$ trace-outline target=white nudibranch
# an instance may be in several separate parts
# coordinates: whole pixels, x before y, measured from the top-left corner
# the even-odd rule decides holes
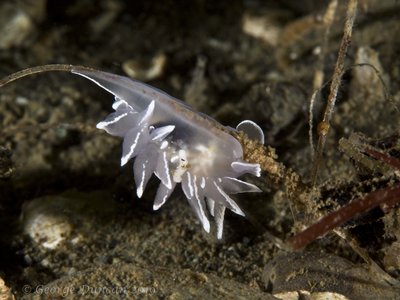
[[[123,138],[121,166],[127,164],[129,160],[134,158],[133,168],[138,198],[142,196],[148,182],[153,173],[161,180],[156,194],[153,207],[155,211],[164,204],[179,182],[189,203],[202,225],[205,231],[210,232],[209,214],[215,219],[218,240],[222,238],[224,216],[226,208],[244,217],[244,213],[230,196],[232,194],[261,191],[257,186],[237,179],[242,175],[247,173],[260,176],[260,165],[244,162],[242,145],[229,133],[235,130],[224,126],[206,115],[196,112],[186,104],[155,88],[129,78],[78,66],[66,65],[46,65],[28,69],[15,73],[0,81],[0,87],[7,83],[31,74],[52,71],[67,71],[84,77],[92,81],[115,96],[115,101],[112,107],[115,111],[107,116],[104,120],[97,124],[97,128],[104,130],[111,135]],[[253,121],[243,121],[238,125],[236,130],[244,131],[249,138],[264,142],[263,131]]]
[[[244,217],[244,213],[229,195],[238,193],[262,191],[256,186],[236,178],[247,173],[260,177],[260,165],[243,162],[243,147],[228,131],[233,130],[223,126],[213,119],[203,114],[196,112],[186,104],[157,89],[140,82],[124,77],[103,72],[77,69],[71,72],[86,77],[114,95],[115,101],[112,107],[115,111],[106,117],[104,121],[97,124],[97,128],[105,130],[109,134],[123,138],[123,146],[121,162],[121,167],[134,158],[133,168],[138,197],[141,197],[148,182],[153,173],[159,178],[161,182],[156,193],[153,209],[157,210],[165,203],[179,182],[189,203],[206,232],[210,232],[210,225],[207,208],[211,216],[215,219],[218,240],[222,238],[224,214],[226,208]],[[243,121],[238,125],[238,129],[245,131],[249,136],[262,142],[264,139],[262,131],[253,121]]]

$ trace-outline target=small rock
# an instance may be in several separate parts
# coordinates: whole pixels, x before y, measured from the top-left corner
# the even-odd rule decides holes
[[[305,299],[303,298],[293,298],[293,294],[309,292],[312,297],[309,299],[347,299],[343,297],[351,299],[400,299],[398,291],[383,280],[381,276],[376,274],[365,268],[352,266],[354,265],[345,259],[331,254],[316,252],[295,252],[291,253],[286,253],[276,257],[266,266],[263,278],[267,289],[272,291],[272,294],[282,299]],[[321,294],[330,295],[328,298],[323,298]]]
[[[14,46],[18,46],[22,44],[26,39],[30,35],[34,28],[32,21],[27,13],[20,9],[16,6],[9,3],[2,3],[0,6],[0,49],[8,49]]]
[[[83,241],[83,236],[90,233],[93,228],[92,220],[99,220],[104,221],[115,213],[115,208],[109,200],[112,197],[106,192],[81,193],[73,191],[69,191],[59,195],[48,196],[34,199],[24,204],[22,210],[22,223],[23,231],[38,244],[47,249],[56,249],[63,241],[67,240],[73,244],[77,244]],[[71,234],[74,228],[74,235]]]
[[[58,247],[61,242],[71,234],[72,226],[69,222],[66,216],[61,214],[60,211],[54,211],[51,204],[51,200],[47,203],[42,199],[37,199],[29,203],[23,207],[23,216],[24,224],[23,226],[24,232],[36,242],[45,248],[50,249],[54,249]],[[50,204],[49,206],[45,205]]]
[[[132,78],[136,80],[145,81],[150,81],[160,77],[163,74],[166,63],[166,54],[161,53],[151,58],[149,61],[140,61],[135,59],[131,59],[124,62],[122,67],[125,73]]]
[[[0,300],[14,300],[15,298],[11,291],[11,289],[7,287],[5,283],[1,277],[0,280]]]
[[[273,13],[260,15],[256,15],[248,13],[245,13],[243,19],[242,24],[242,28],[243,32],[255,38],[259,39],[268,45],[277,46],[278,40],[282,29],[280,25],[278,24],[277,19],[277,13],[275,16]]]

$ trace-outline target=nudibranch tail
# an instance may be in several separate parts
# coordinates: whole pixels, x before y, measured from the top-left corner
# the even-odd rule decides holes
[[[66,65],[47,65],[24,70],[13,74],[0,81],[0,87],[19,78],[36,73],[55,71],[66,71],[84,77],[114,95],[115,99],[112,107],[115,111],[97,124],[97,128],[104,130],[111,135],[123,138],[121,166],[127,164],[129,160],[134,159],[133,169],[137,196],[141,198],[152,175],[155,174],[161,181],[157,191],[153,206],[154,210],[158,210],[168,199],[179,182],[185,196],[206,232],[210,231],[209,215],[215,219],[218,240],[222,238],[224,217],[226,208],[239,215],[246,215],[231,197],[232,194],[261,191],[257,186],[238,179],[241,175],[248,174],[260,176],[261,170],[259,165],[244,162],[242,145],[230,134],[233,129],[225,127],[210,117],[196,112],[186,104],[151,86],[125,77],[78,66]],[[264,134],[257,124],[247,120],[240,123],[236,130],[245,131],[249,138],[264,142]]]

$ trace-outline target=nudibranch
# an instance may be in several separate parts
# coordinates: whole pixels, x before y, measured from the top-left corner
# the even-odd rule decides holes
[[[244,217],[244,213],[229,195],[246,192],[260,192],[258,186],[236,179],[247,172],[260,177],[260,165],[243,162],[243,150],[241,144],[229,133],[230,129],[222,125],[207,115],[196,112],[183,102],[153,87],[126,77],[98,71],[72,69],[71,72],[87,78],[114,95],[115,101],[112,107],[115,111],[109,115],[104,120],[97,124],[97,128],[104,130],[109,134],[123,138],[123,146],[121,162],[121,166],[125,165],[131,159],[135,158],[133,165],[134,177],[136,185],[137,197],[141,197],[148,182],[153,173],[159,178],[161,182],[158,188],[152,209],[157,210],[165,203],[179,182],[189,203],[206,232],[210,232],[210,226],[207,210],[215,219],[218,240],[222,238],[224,214],[226,208]],[[254,123],[250,121],[244,121],[237,127],[252,132],[263,143],[263,135],[261,129]]]
[[[210,232],[209,214],[215,219],[218,240],[222,238],[224,216],[226,208],[239,215],[245,216],[243,212],[230,195],[240,193],[261,191],[257,186],[238,179],[242,175],[247,173],[260,176],[260,165],[244,162],[242,145],[231,134],[235,129],[224,126],[205,114],[199,113],[183,102],[149,85],[121,76],[84,67],[65,65],[47,65],[21,71],[10,76],[5,83],[30,74],[48,71],[68,71],[87,78],[115,96],[115,101],[112,106],[115,111],[97,124],[97,128],[104,130],[111,135],[123,138],[121,166],[127,164],[129,160],[134,159],[133,167],[137,196],[141,197],[153,172],[161,181],[156,194],[153,207],[156,211],[166,202],[179,182],[189,203],[206,232]],[[236,129],[243,131],[251,138],[264,142],[263,131],[253,121],[242,121]]]

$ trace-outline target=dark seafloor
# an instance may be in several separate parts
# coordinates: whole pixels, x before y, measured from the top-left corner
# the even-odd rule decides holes
[[[269,185],[263,178],[246,178],[263,188],[264,194],[237,196],[239,203],[250,217],[244,218],[227,213],[222,242],[204,232],[179,188],[159,211],[152,212],[152,204],[158,181],[153,179],[141,200],[136,198],[131,164],[120,168],[121,141],[95,129],[95,125],[111,111],[112,97],[85,79],[66,73],[48,73],[22,79],[0,88],[0,299],[80,298],[205,299],[400,299],[400,290],[388,283],[353,251],[347,242],[330,233],[301,251],[292,252],[280,249],[268,237],[268,233],[284,240],[300,229],[293,224],[302,220],[301,212],[294,211],[285,193],[285,187]],[[308,128],[309,100],[313,91],[313,80],[325,30],[321,17],[330,1],[212,1],[34,0],[0,2],[0,77],[28,67],[52,63],[83,65],[114,73],[128,75],[158,87],[232,127],[242,120],[250,119],[260,124],[266,134],[266,143],[276,149],[279,160],[299,174],[305,183],[309,181],[311,162]],[[400,79],[400,1],[359,1],[353,37],[346,60],[346,68],[316,189],[321,199],[340,205],[371,190],[371,182],[380,187],[390,180],[398,182],[399,171],[366,169],[339,149],[339,139],[352,142],[351,135],[357,133],[370,141],[394,140],[391,155],[400,157],[399,129]],[[347,224],[346,229],[377,264],[395,279],[400,279],[400,209],[394,208],[384,214],[379,208]],[[327,82],[331,78],[343,29],[347,1],[340,1],[325,51],[324,75]],[[320,120],[327,94],[326,87],[314,107],[315,122]],[[374,65],[380,77],[371,68],[353,65],[361,63]]]

